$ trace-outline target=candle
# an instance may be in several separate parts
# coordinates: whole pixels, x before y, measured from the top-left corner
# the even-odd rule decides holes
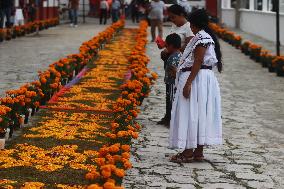
[[[0,150],[5,148],[5,139],[0,139]]]
[[[21,119],[20,124],[20,128],[23,128],[24,127],[24,123],[25,115],[20,115]]]
[[[6,129],[5,140],[8,140],[9,139],[10,129],[11,128],[8,128]]]

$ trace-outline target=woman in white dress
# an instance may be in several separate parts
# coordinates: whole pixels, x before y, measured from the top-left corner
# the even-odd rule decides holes
[[[216,37],[212,31],[208,26],[209,21],[208,16],[205,10],[201,9],[202,10],[197,10],[190,14],[188,20],[189,20],[191,29],[195,35],[185,49],[177,69],[172,71],[176,76],[176,89],[175,98],[172,107],[170,127],[170,147],[184,150],[171,158],[170,161],[180,163],[190,162],[194,160],[203,160],[203,145],[217,145],[222,144],[222,131],[221,108],[221,101],[219,84],[212,70],[215,66],[221,73],[222,67],[220,46]]]

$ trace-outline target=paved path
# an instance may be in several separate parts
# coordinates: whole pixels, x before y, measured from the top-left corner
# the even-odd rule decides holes
[[[78,28],[70,28],[69,25],[62,25],[40,32],[39,36],[33,34],[26,37],[17,38],[17,39],[0,43],[0,92],[0,96],[3,95],[6,90],[18,88],[21,84],[35,80],[39,70],[44,70],[52,63],[69,54],[78,53],[78,50],[82,42],[88,40],[104,29],[106,26],[102,25],[98,25],[98,19],[88,19],[86,24],[80,24]]]
[[[222,42],[224,57],[225,70],[223,74],[218,74],[222,92],[223,110],[223,128],[224,142],[223,146],[207,148],[205,151],[206,162],[202,163],[182,164],[175,164],[168,161],[168,156],[177,153],[175,151],[168,149],[168,141],[169,129],[155,123],[164,115],[165,107],[165,87],[163,83],[163,68],[155,44],[149,44],[148,49],[148,54],[151,59],[150,68],[157,71],[160,76],[156,84],[153,88],[149,98],[145,99],[142,108],[142,112],[137,120],[144,126],[139,138],[134,144],[132,150],[132,160],[134,168],[129,171],[124,183],[126,188],[135,188],[139,189],[152,188],[162,189],[179,188],[189,189],[192,188],[203,188],[207,189],[222,188],[284,188],[284,129],[284,78],[277,77],[273,74],[269,73],[258,64],[243,55],[239,51],[228,45]]]

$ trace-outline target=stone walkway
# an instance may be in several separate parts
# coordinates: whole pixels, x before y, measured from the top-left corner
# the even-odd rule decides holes
[[[138,122],[142,124],[143,128],[141,133],[139,139],[135,141],[132,150],[132,160],[134,168],[129,171],[127,176],[124,181],[124,187],[129,188],[143,189],[150,188],[165,189],[182,188],[186,189],[197,188],[213,189],[218,188],[284,188],[284,129],[284,78],[277,77],[273,74],[269,73],[258,64],[248,58],[232,47],[221,41],[223,51],[225,68],[223,73],[218,75],[222,91],[223,123],[223,131],[224,141],[222,146],[206,148],[205,153],[206,161],[202,163],[180,164],[175,164],[168,161],[169,157],[177,152],[168,148],[168,143],[169,129],[155,123],[163,117],[165,110],[165,87],[163,83],[163,68],[156,45],[152,43],[148,45],[148,54],[152,60],[149,66],[152,70],[157,71],[160,76],[149,97],[144,102],[142,108],[142,112],[138,118]]]
[[[13,40],[0,43],[0,92],[0,96],[2,96],[6,90],[17,88],[23,84],[35,80],[37,77],[37,71],[45,69],[52,63],[69,54],[77,53],[80,46],[84,41],[88,40],[103,30],[106,26],[98,24],[98,20],[89,18],[86,24],[79,24],[79,28],[70,28],[69,25],[60,25],[54,28],[52,28],[40,32],[39,35],[33,34]]]

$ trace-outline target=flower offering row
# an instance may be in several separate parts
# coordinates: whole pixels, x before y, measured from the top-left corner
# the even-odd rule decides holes
[[[244,41],[242,44],[242,37],[229,30],[211,22],[210,26],[220,38],[239,49],[246,55],[250,56],[250,58],[256,61],[261,63],[263,67],[267,67],[270,73],[271,72],[275,72],[279,76],[284,76],[284,56],[277,56],[271,53],[260,45],[254,43],[250,41]]]
[[[136,39],[137,42],[129,58],[129,70],[131,70],[131,79],[124,83],[121,87],[122,92],[116,103],[113,105],[113,109],[115,117],[111,125],[111,131],[107,132],[106,135],[110,140],[109,144],[99,149],[98,154],[98,158],[96,158],[97,168],[91,171],[86,174],[86,179],[90,180],[90,182],[95,183],[87,187],[89,189],[119,189],[124,187],[120,187],[126,170],[132,167],[131,163],[129,161],[130,156],[131,140],[137,138],[140,130],[140,125],[135,120],[139,113],[139,107],[142,103],[144,98],[148,96],[151,86],[158,76],[154,73],[148,74],[151,72],[147,67],[149,60],[145,52],[145,47],[147,43],[147,30],[148,24],[142,20]]]
[[[3,137],[9,128],[11,138],[12,131],[20,127],[24,122],[27,123],[30,115],[34,115],[41,105],[45,105],[48,100],[63,86],[73,79],[90,61],[92,61],[103,44],[112,39],[114,35],[124,27],[124,21],[120,21],[115,23],[102,32],[97,36],[88,41],[84,42],[79,49],[79,53],[70,55],[50,65],[48,69],[44,71],[40,71],[38,75],[39,80],[23,85],[19,89],[7,91],[6,96],[0,99],[0,138]]]
[[[122,189],[122,181],[127,169],[131,168],[130,158],[131,140],[138,137],[140,125],[134,121],[139,112],[139,108],[144,98],[148,96],[152,84],[157,77],[156,73],[151,73],[147,66],[149,60],[145,52],[145,47],[147,43],[147,22],[141,22],[139,29],[126,29],[110,43],[106,43],[104,49],[99,51],[95,64],[89,65],[90,69],[82,78],[79,83],[71,87],[63,96],[59,96],[57,101],[46,105],[47,109],[40,112],[46,112],[39,123],[25,131],[23,136],[17,139],[16,144],[11,144],[7,149],[0,151],[0,179],[0,188],[12,188],[21,186],[22,189],[34,188],[95,189]],[[29,175],[33,173],[33,180]]]
[[[58,18],[54,18],[50,19],[32,22],[22,25],[18,26],[14,26],[11,28],[0,29],[0,42],[6,40],[8,41],[17,37],[19,37],[23,36],[27,34],[33,33],[37,31],[41,31],[42,30],[50,28],[48,27],[53,27],[59,24],[59,19]]]

